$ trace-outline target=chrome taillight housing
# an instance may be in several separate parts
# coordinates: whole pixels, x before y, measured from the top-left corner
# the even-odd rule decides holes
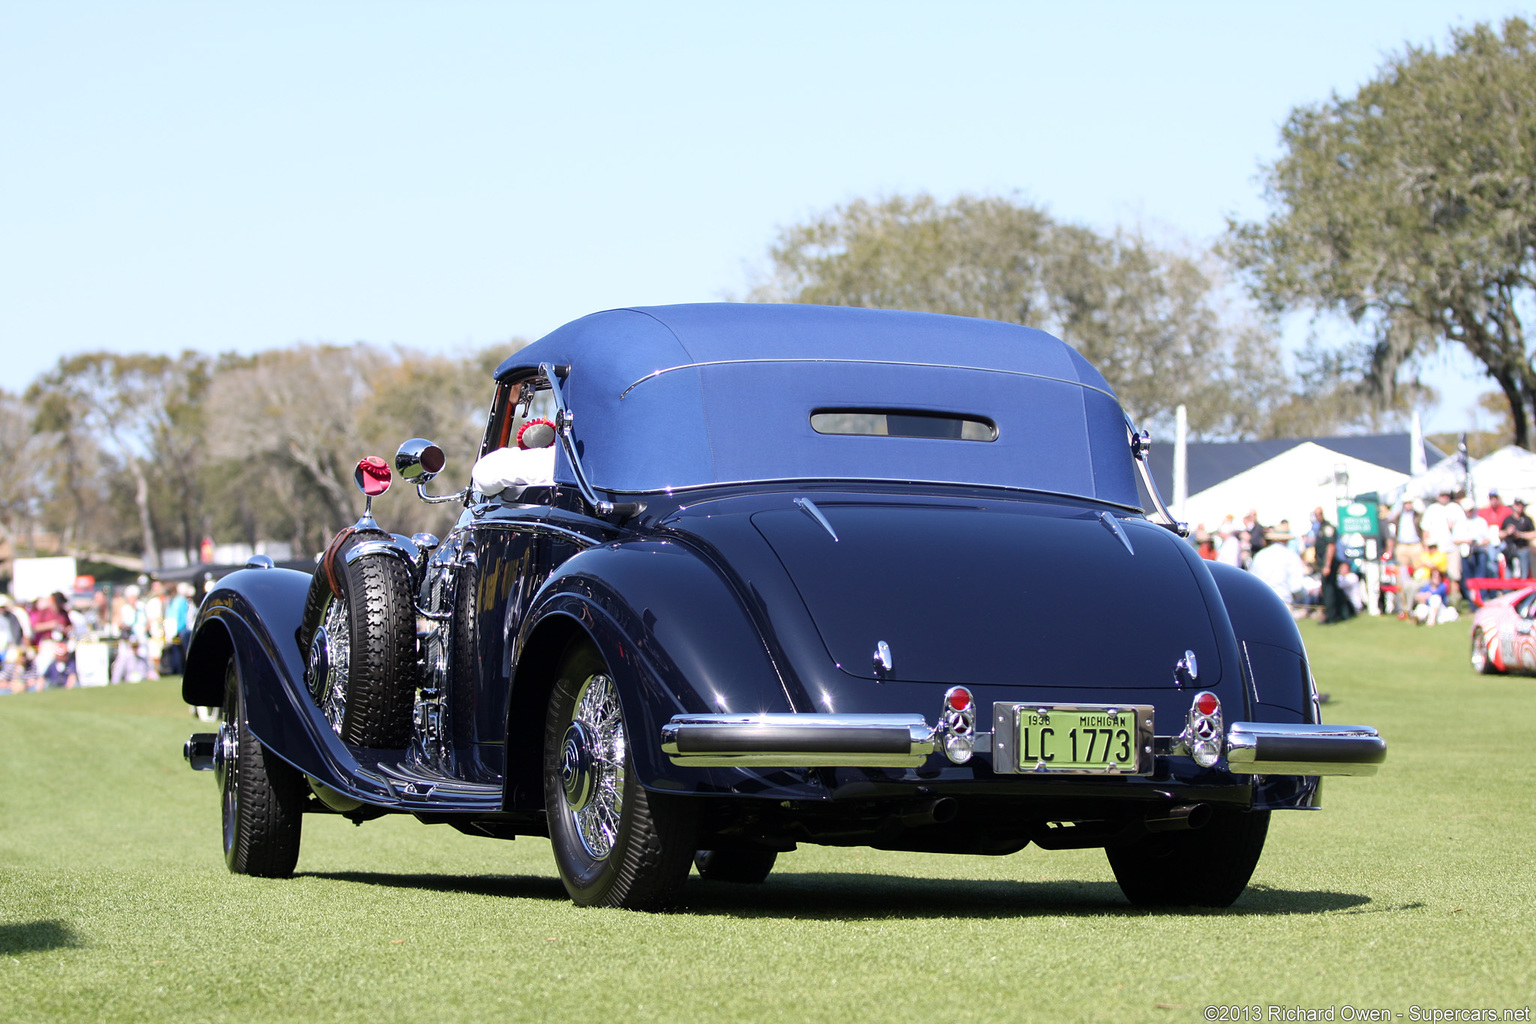
[[[964,764],[972,758],[976,743],[975,714],[975,703],[972,693],[964,686],[955,686],[946,691],[937,733],[946,757],[953,763]]]
[[[1188,715],[1186,726],[1181,739],[1184,746],[1197,764],[1203,767],[1213,767],[1222,755],[1225,736],[1220,702],[1214,693],[1203,691],[1194,696]]]

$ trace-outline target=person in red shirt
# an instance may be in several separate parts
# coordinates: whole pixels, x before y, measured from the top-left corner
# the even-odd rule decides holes
[[[1471,544],[1468,559],[1468,565],[1464,577],[1490,577],[1499,573],[1502,562],[1501,556],[1503,543],[1498,535],[1503,522],[1513,510],[1505,505],[1497,491],[1490,489],[1488,493],[1488,505],[1476,510],[1476,516],[1490,527],[1484,534],[1484,542]]]
[[[31,610],[31,624],[34,646],[38,646],[45,640],[51,639],[55,631],[67,633],[70,627],[69,619],[52,595],[46,595],[37,599]]]
[[[1498,491],[1490,490],[1488,494],[1489,502],[1487,506],[1478,510],[1477,515],[1487,523],[1497,529],[1502,525],[1504,519],[1511,513],[1512,509],[1503,503]]]

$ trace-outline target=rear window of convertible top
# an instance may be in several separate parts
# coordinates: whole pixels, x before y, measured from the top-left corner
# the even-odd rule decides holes
[[[815,410],[810,417],[811,428],[821,434],[953,439],[990,442],[997,438],[998,432],[995,422],[982,417],[914,410],[841,408]]]

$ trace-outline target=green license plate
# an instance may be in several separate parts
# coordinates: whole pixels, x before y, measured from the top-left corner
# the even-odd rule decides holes
[[[1062,772],[1104,774],[1144,774],[1150,764],[1151,714],[1150,708],[1099,706],[1049,707],[1017,705],[1017,761],[1019,772]]]

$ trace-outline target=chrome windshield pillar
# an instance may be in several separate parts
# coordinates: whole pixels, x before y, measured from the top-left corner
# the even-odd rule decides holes
[[[1148,457],[1151,445],[1150,433],[1145,430],[1138,431],[1127,415],[1126,424],[1129,435],[1129,441],[1139,479],[1154,506],[1154,512],[1148,518],[1159,525],[1169,529],[1181,537],[1187,537],[1189,533],[1188,524],[1176,520],[1163,501],[1151,475]]]
[[[569,367],[543,363],[539,371],[548,383],[556,409],[555,420],[556,436],[572,470],[578,490],[585,501],[601,516],[617,513],[632,515],[645,507],[640,503],[616,503],[601,499],[589,483],[577,452],[573,432],[573,411],[569,408],[563,389],[564,374],[569,372]]]

